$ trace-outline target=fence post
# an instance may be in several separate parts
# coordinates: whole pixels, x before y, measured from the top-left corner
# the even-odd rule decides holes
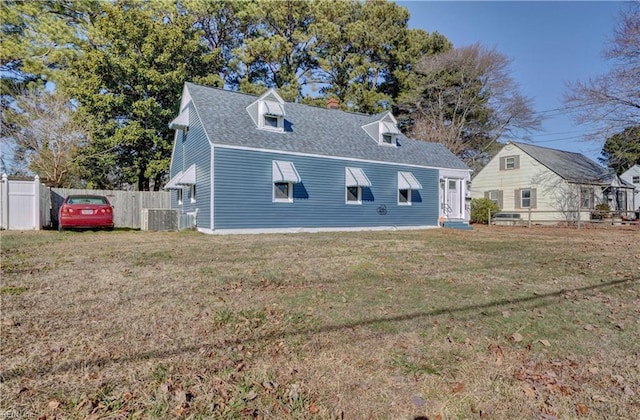
[[[532,211],[530,206],[528,209],[528,228],[531,228],[531,221]]]
[[[41,215],[40,202],[40,179],[38,175],[35,175],[33,185],[34,193],[33,211],[34,229],[39,231],[42,227],[42,221],[40,215]]]
[[[9,206],[9,187],[8,176],[3,172],[1,180],[2,184],[2,188],[0,188],[2,195],[0,198],[0,218],[1,216],[0,224],[0,228],[5,229],[9,228],[8,224]]]
[[[488,226],[491,226],[491,211],[492,210],[488,209]]]

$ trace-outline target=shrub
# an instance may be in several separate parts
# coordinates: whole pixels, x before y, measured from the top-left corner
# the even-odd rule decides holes
[[[499,206],[493,201],[489,199],[485,198],[476,198],[471,201],[470,223],[477,223],[488,224],[488,211],[490,210],[492,215],[500,211]]]
[[[610,217],[610,206],[606,203],[600,203],[595,206],[594,210],[591,214],[591,219],[599,220]]]

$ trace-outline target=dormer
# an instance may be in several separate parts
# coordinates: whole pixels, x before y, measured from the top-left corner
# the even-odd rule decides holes
[[[246,109],[258,129],[279,132],[284,132],[284,119],[285,115],[283,99],[278,95],[274,89],[271,89],[266,92],[250,105],[246,107]]]
[[[367,124],[362,127],[368,135],[380,145],[395,147],[397,146],[397,136],[401,133],[397,127],[397,121],[390,112],[387,112],[382,115],[380,119],[371,123]]]

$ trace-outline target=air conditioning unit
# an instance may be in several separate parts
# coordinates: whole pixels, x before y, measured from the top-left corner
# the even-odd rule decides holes
[[[142,211],[142,218],[141,229],[148,231],[175,231],[179,230],[180,215],[179,210],[173,209],[154,209],[144,208]]]

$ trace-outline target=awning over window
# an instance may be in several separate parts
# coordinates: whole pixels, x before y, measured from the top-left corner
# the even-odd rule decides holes
[[[264,114],[267,115],[283,117],[285,116],[284,108],[283,105],[277,102],[273,101],[264,101]]]
[[[188,128],[189,126],[189,109],[187,106],[174,120],[170,122],[169,127],[171,129],[181,129]]]
[[[196,183],[196,168],[195,164],[189,167],[176,182],[176,185],[180,186],[187,185],[195,185]]]
[[[179,187],[176,183],[179,178],[184,174],[182,173],[184,172],[180,171],[164,186],[164,189],[168,190],[173,189],[179,189],[182,187]]]
[[[272,163],[272,170],[273,182],[283,182],[300,183],[301,179],[293,163],[285,161],[275,161],[275,159]]]
[[[395,124],[389,122],[383,121],[382,123],[381,121],[382,129],[382,134],[400,134],[400,132]]]
[[[345,175],[345,187],[355,187],[357,186],[362,187],[371,187],[371,183],[370,181],[362,169],[360,168],[347,167]]]
[[[417,180],[411,172],[398,172],[398,189],[406,189],[417,190],[422,189],[422,186]]]

